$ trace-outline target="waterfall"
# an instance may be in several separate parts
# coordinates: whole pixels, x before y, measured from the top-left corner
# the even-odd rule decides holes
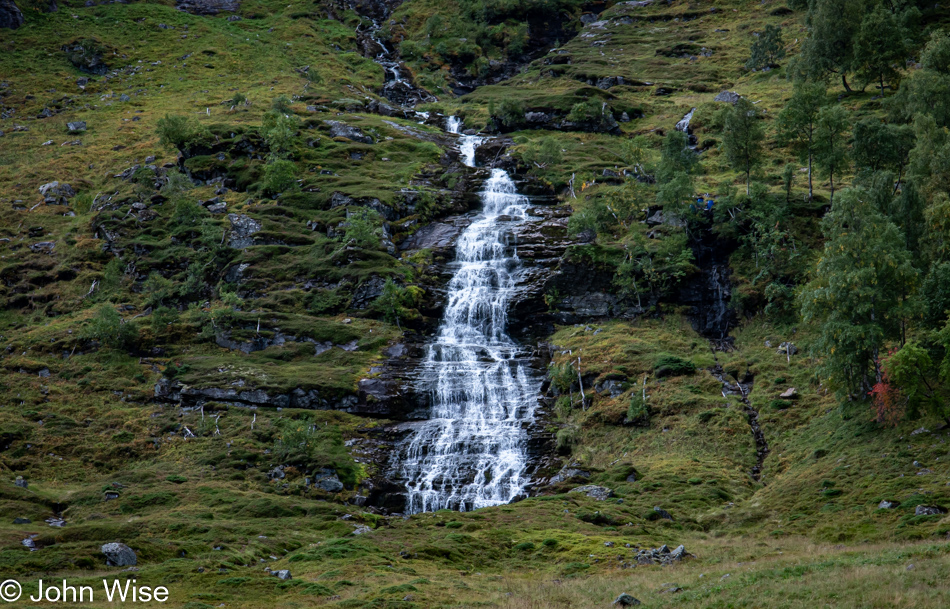
[[[419,424],[403,444],[395,474],[407,487],[406,511],[412,513],[442,509],[467,510],[506,503],[520,495],[529,481],[526,471],[528,463],[526,426],[534,420],[539,382],[522,362],[522,350],[506,333],[507,309],[521,269],[511,228],[527,218],[528,200],[518,193],[508,173],[494,168],[480,193],[483,209],[459,237],[455,272],[448,286],[448,299],[441,325],[434,340],[429,344],[419,377],[431,399],[431,418]],[[474,165],[474,149],[482,138],[461,136],[460,145],[466,165]],[[460,127],[457,121],[449,121],[449,129]]]
[[[478,136],[463,136],[459,138],[459,148],[462,160],[464,164],[470,167],[475,167],[475,150],[486,138]],[[461,134],[462,121],[456,116],[450,116],[446,118],[446,131],[453,134]]]

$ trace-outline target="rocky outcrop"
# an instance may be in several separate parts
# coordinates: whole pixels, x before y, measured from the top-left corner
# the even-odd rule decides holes
[[[372,137],[367,135],[360,129],[339,121],[329,120],[322,121],[328,126],[331,137],[337,138],[338,137],[365,144],[374,144],[375,142]]]
[[[22,13],[19,8],[13,0],[0,0],[0,28],[16,29],[24,24],[24,18]]]
[[[39,188],[39,192],[44,198],[45,205],[68,205],[68,201],[77,194],[69,184],[62,183],[54,181],[43,185]]]
[[[196,15],[207,16],[213,16],[223,12],[229,12],[233,13],[238,11],[240,6],[239,0],[177,0],[176,4],[176,8],[181,11]]]

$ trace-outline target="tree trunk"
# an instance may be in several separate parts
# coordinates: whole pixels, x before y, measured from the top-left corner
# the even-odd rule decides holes
[[[883,73],[879,74],[880,80],[880,88],[881,96],[883,99],[884,93],[884,86]]]
[[[830,204],[833,204],[833,200],[835,189],[834,184],[833,169],[830,173]]]
[[[841,78],[843,86],[846,91],[846,92],[851,93],[852,91],[846,79],[846,72],[842,72],[841,74]]]
[[[808,180],[809,200],[814,200],[813,193],[812,166],[811,141],[809,144],[808,169]]]

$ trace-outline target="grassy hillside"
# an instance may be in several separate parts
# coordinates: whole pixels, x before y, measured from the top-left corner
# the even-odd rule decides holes
[[[131,574],[106,564],[101,545],[121,541],[136,551],[139,583],[169,586],[172,606],[476,607],[606,606],[625,591],[649,606],[730,607],[945,607],[950,515],[917,513],[918,506],[950,506],[949,432],[938,412],[926,409],[883,423],[866,395],[843,397],[825,373],[821,325],[802,321],[796,297],[821,260],[832,183],[816,170],[814,198],[808,199],[804,166],[779,136],[779,115],[794,92],[790,63],[806,40],[805,11],[776,2],[406,2],[394,6],[380,33],[415,83],[440,99],[417,108],[430,119],[399,109],[381,94],[385,71],[362,52],[371,10],[344,2],[242,2],[235,12],[194,16],[165,1],[85,6],[72,0],[53,11],[21,1],[25,26],[0,32],[0,511],[0,572],[35,593],[37,579],[69,579],[73,586]],[[440,512],[405,517],[385,508],[387,458],[405,412],[382,405],[364,381],[410,378],[399,346],[423,344],[439,318],[448,249],[401,250],[400,244],[422,227],[468,211],[485,170],[462,167],[439,113],[506,140],[502,164],[569,219],[570,244],[543,285],[532,331],[549,357],[542,424],[553,439],[531,498],[470,513]],[[658,199],[667,136],[690,110],[692,143],[700,153],[690,192],[718,201],[711,214],[681,224],[647,220],[665,207]],[[734,91],[753,103],[765,135],[752,198],[742,199],[747,180],[725,153],[722,91]],[[714,265],[729,275],[733,322],[725,339],[696,331],[696,295]],[[873,84],[849,94],[833,79],[822,99],[848,110],[850,124],[893,112]],[[769,70],[747,70],[750,46],[767,25],[782,27],[786,57]],[[638,315],[577,315],[565,303],[591,283]],[[682,545],[691,556],[672,565],[638,564],[638,550]],[[907,317],[909,342],[932,340],[923,309]],[[925,6],[918,27],[922,34],[948,27],[945,12]],[[836,188],[864,183],[856,164],[835,175]],[[608,487],[613,496],[601,501],[572,490],[588,483]],[[927,71],[913,62],[900,68],[905,81]],[[580,472],[552,484],[549,479],[565,465]],[[40,193],[53,180],[72,189]],[[289,581],[270,573],[290,569]]]

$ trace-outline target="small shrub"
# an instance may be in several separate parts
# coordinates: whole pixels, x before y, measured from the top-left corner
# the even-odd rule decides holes
[[[98,309],[89,324],[82,333],[81,337],[87,340],[96,340],[104,347],[118,349],[128,349],[134,346],[138,340],[138,331],[135,325],[124,321],[111,304],[103,303]]]
[[[345,243],[351,243],[355,246],[364,249],[377,249],[380,245],[380,230],[377,226],[379,214],[371,209],[361,208],[350,216],[345,223],[343,239]]]
[[[558,545],[558,541],[557,540],[552,538],[549,538],[542,541],[542,545],[546,547],[552,548],[557,546]]]
[[[645,403],[642,393],[634,391],[629,404],[626,417],[624,423],[630,425],[641,427],[649,426],[650,418],[649,408]]]
[[[559,454],[570,454],[576,442],[576,431],[572,428],[563,428],[557,432],[556,439],[556,449]]]
[[[183,476],[179,475],[171,475],[166,477],[166,481],[171,482],[177,484],[181,484],[187,482],[187,478]]]
[[[513,549],[520,551],[529,551],[535,549],[535,544],[531,542],[522,542],[515,545]]]
[[[293,189],[297,186],[297,165],[291,161],[282,159],[277,159],[265,166],[264,173],[263,185],[266,191],[272,194],[276,194]]]

